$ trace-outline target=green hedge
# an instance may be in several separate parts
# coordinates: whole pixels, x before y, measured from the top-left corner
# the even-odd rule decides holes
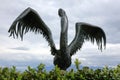
[[[94,69],[96,70],[91,69],[88,67],[83,67],[81,70],[79,67],[81,63],[78,60],[77,58],[75,62],[76,70],[70,69],[72,70],[66,71],[60,70],[57,66],[53,67],[55,68],[50,71],[46,71],[45,66],[44,64],[40,64],[36,69],[34,68],[30,68],[32,67],[28,66],[28,69],[22,72],[16,70],[16,68],[14,65],[12,68],[4,67],[5,68],[0,67],[0,80],[120,80],[120,65],[117,65],[117,66],[113,68],[108,68],[106,65],[104,68],[100,69]]]

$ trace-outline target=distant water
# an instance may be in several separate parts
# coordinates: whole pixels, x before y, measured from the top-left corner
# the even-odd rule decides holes
[[[21,71],[22,72],[26,70],[27,70],[28,65],[23,65],[25,66],[16,66],[17,71]],[[46,72],[47,71],[52,71],[50,70],[54,69],[54,65],[45,65]],[[89,67],[89,68],[94,70],[99,68],[100,69],[104,68],[102,67],[95,66],[97,67],[93,66],[88,66],[87,67]],[[68,71],[72,69],[76,70],[76,69],[75,65],[72,65],[67,69]],[[37,67],[35,64],[34,66],[30,65],[31,68],[37,69],[38,64]],[[81,69],[86,66],[82,66],[81,64],[80,69]],[[4,67],[9,67],[9,68],[13,66],[1,66]]]

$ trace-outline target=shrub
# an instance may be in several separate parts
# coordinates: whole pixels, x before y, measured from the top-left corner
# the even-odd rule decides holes
[[[96,70],[91,69],[88,67],[87,66],[82,68],[81,70],[79,67],[81,63],[82,62],[77,61],[79,60],[77,58],[75,62],[76,70],[72,69],[68,71],[61,70],[57,67],[59,66],[55,66],[51,71],[46,71],[45,66],[44,64],[37,65],[39,66],[35,69],[36,68],[30,68],[32,67],[28,66],[28,69],[22,72],[16,70],[16,67],[14,66],[11,68],[5,67],[1,68],[3,67],[0,67],[0,80],[120,80],[120,65],[117,65],[117,66],[113,68],[108,68],[106,65],[104,68],[100,69],[94,69]]]

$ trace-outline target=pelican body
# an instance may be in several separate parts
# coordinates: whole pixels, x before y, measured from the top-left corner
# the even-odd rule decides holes
[[[76,30],[75,36],[73,40],[69,45],[68,42],[68,19],[66,13],[63,9],[60,8],[58,11],[58,14],[60,18],[61,25],[60,42],[60,49],[56,49],[52,36],[51,30],[49,28],[44,22],[41,18],[36,11],[29,7],[20,14],[12,24],[9,30],[7,31],[11,34],[9,35],[12,36],[15,38],[20,36],[23,41],[23,35],[30,31],[34,32],[35,33],[39,33],[43,35],[48,42],[48,43],[51,48],[51,53],[54,57],[54,65],[56,65],[62,70],[66,70],[71,64],[71,56],[75,54],[82,46],[86,39],[87,40],[88,40],[92,42],[92,43],[96,42],[98,46],[98,49],[102,50],[103,46],[105,47],[106,45],[106,37],[104,32],[100,27],[86,23],[82,22],[78,22],[75,24]]]

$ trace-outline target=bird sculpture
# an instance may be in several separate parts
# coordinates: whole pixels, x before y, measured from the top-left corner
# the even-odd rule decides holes
[[[86,23],[82,22],[77,22],[75,25],[76,31],[75,36],[73,40],[69,45],[68,42],[68,19],[66,13],[63,9],[60,8],[58,11],[58,14],[60,18],[61,25],[60,42],[60,49],[56,49],[56,47],[54,43],[51,31],[49,28],[41,18],[35,10],[29,7],[21,13],[15,20],[12,24],[8,31],[11,34],[9,35],[15,37],[13,38],[20,37],[22,41],[23,39],[23,35],[30,31],[35,33],[42,34],[44,38],[48,41],[48,43],[51,48],[51,53],[54,57],[54,62],[53,60],[54,65],[56,65],[62,70],[66,70],[71,64],[71,59],[72,55],[73,55],[82,47],[83,43],[87,40],[92,42],[92,43],[96,42],[98,49],[102,50],[104,46],[105,49],[106,43],[106,36],[104,32],[100,27]]]

